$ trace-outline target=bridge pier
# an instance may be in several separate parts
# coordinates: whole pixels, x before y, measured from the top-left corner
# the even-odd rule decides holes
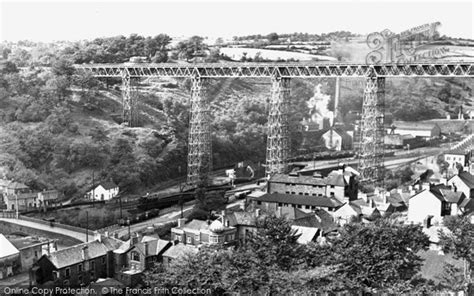
[[[187,183],[191,185],[207,185],[208,179],[208,175],[211,169],[212,165],[211,140],[210,115],[210,106],[205,95],[203,84],[205,80],[197,75],[192,78],[191,101],[191,112],[189,136],[188,149],[188,164]]]
[[[266,175],[269,176],[276,173],[284,173],[287,169],[287,161],[289,154],[290,147],[289,132],[289,121],[288,117],[289,107],[290,78],[272,77],[272,87],[267,126],[268,130],[267,137],[266,168]]]
[[[385,78],[371,75],[366,78],[362,110],[360,143],[359,152],[359,170],[361,174],[361,181],[378,183],[383,181],[384,155],[384,107],[385,85]]]
[[[137,91],[133,86],[136,78],[131,78],[129,73],[127,69],[125,69],[121,72],[122,78],[122,89],[123,111],[123,123],[127,126],[132,127],[137,125],[137,116],[136,112],[137,102]]]

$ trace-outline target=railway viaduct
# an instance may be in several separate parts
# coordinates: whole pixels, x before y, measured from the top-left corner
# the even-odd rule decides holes
[[[123,119],[126,124],[131,125],[135,112],[134,108],[136,99],[132,90],[133,80],[148,77],[179,77],[192,79],[191,100],[191,114],[189,135],[187,180],[190,185],[205,183],[212,165],[210,119],[210,106],[203,92],[207,78],[243,78],[247,77],[271,79],[272,83],[268,120],[266,159],[266,174],[283,173],[287,168],[287,160],[289,156],[289,124],[288,119],[290,82],[292,78],[316,78],[320,77],[365,78],[361,124],[361,133],[359,153],[359,168],[363,181],[374,182],[382,179],[383,158],[384,116],[384,94],[386,78],[409,77],[474,77],[474,67],[472,62],[446,62],[399,64],[380,64],[374,65],[345,63],[301,62],[296,63],[224,63],[202,64],[157,64],[139,63],[74,65],[78,71],[87,72],[98,78],[116,77],[122,79],[123,109]]]

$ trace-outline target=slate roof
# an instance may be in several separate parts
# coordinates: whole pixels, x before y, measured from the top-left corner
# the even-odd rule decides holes
[[[94,241],[77,245],[64,249],[53,252],[45,257],[58,269],[66,267],[80,263],[83,261],[82,255],[82,251],[84,247],[88,246],[88,258],[91,259],[103,256],[105,256],[109,250],[105,245],[97,240]]]
[[[334,171],[330,173],[326,179],[326,183],[327,185],[331,185],[343,187],[345,186],[344,175]]]
[[[181,258],[187,254],[195,254],[198,252],[198,248],[188,245],[182,244],[178,244],[172,246],[167,250],[163,253],[163,257],[167,257],[169,258],[176,259]]]
[[[29,187],[22,183],[20,183],[15,181],[10,183],[9,183],[7,188],[10,189],[16,189],[14,190],[23,189],[29,189]]]
[[[460,202],[464,199],[464,195],[461,191],[456,192],[452,191],[450,187],[442,184],[438,184],[440,185],[433,186],[430,188],[430,192],[441,201],[447,202],[450,203],[456,203],[456,204]]]
[[[256,212],[247,212],[241,211],[243,212],[234,212],[226,216],[226,217],[229,221],[229,225],[233,226],[237,225],[252,226],[256,226],[257,221],[257,217],[255,213]]]
[[[321,178],[317,178],[310,176],[291,176],[284,174],[275,174],[270,178],[269,182],[280,183],[291,183],[309,185],[314,185],[325,186],[326,184],[325,180]]]
[[[308,196],[300,195],[287,194],[273,193],[268,193],[258,198],[253,199],[256,201],[266,202],[281,203],[285,203],[299,205],[304,205],[321,207],[336,208],[342,205],[342,203],[336,199],[331,197]]]
[[[107,182],[101,182],[100,184],[104,189],[108,190],[118,187],[114,182],[110,181],[105,181]]]
[[[19,250],[2,234],[0,232],[0,260],[5,257],[7,257],[19,254]]]
[[[293,221],[292,225],[305,227],[309,227],[313,228],[322,229],[324,233],[337,229],[337,225],[335,224],[331,215],[323,210],[319,210],[314,214],[308,215],[304,217],[297,219]]]
[[[474,176],[468,172],[463,171],[458,174],[458,176],[470,189],[474,189]]]

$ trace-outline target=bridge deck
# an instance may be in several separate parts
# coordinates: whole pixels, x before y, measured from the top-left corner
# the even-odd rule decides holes
[[[195,76],[212,78],[247,77],[271,77],[275,76],[284,77],[365,77],[373,75],[383,77],[433,77],[474,76],[474,62],[450,62],[395,64],[368,65],[364,64],[342,63],[312,62],[299,62],[297,63],[198,63],[194,64],[150,63],[97,64],[74,65],[77,70],[91,73],[97,77],[121,77],[125,75],[132,77],[195,77]]]

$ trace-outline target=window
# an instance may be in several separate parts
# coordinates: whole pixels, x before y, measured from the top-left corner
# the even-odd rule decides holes
[[[306,204],[305,209],[310,209],[310,207],[311,206],[307,205]]]
[[[94,271],[95,269],[95,261],[92,261],[91,264],[91,270]]]
[[[105,265],[105,260],[106,262],[105,257],[102,257],[101,261],[103,265],[104,263]]]
[[[37,258],[38,256],[38,251],[34,251],[34,257]]]
[[[334,192],[330,192],[330,196],[333,197],[335,196],[335,193]]]
[[[263,203],[261,201],[257,201],[257,205],[261,205]]]
[[[83,282],[83,277],[81,274],[78,278],[79,283],[82,284]]]
[[[331,185],[330,188],[335,188],[335,186],[333,185]]]
[[[217,243],[218,241],[217,236],[213,235],[212,234],[209,238],[209,242],[212,243]]]
[[[78,264],[78,272],[82,272],[83,270],[83,265],[82,264]]]
[[[200,234],[196,234],[195,237],[195,241],[198,242],[200,241]]]
[[[140,254],[138,252],[134,251],[131,253],[131,260],[136,261],[140,261]]]
[[[312,196],[316,196],[318,194],[314,193],[313,192]]]
[[[66,268],[65,271],[65,276],[68,277],[70,276],[70,268]]]
[[[192,244],[192,240],[191,236],[187,236],[187,244]]]
[[[302,205],[297,205],[297,208],[301,209],[302,207]]]
[[[278,203],[278,207],[279,205],[280,207],[284,205],[282,203]]]
[[[308,196],[310,194],[308,193],[304,193],[305,196]]]

